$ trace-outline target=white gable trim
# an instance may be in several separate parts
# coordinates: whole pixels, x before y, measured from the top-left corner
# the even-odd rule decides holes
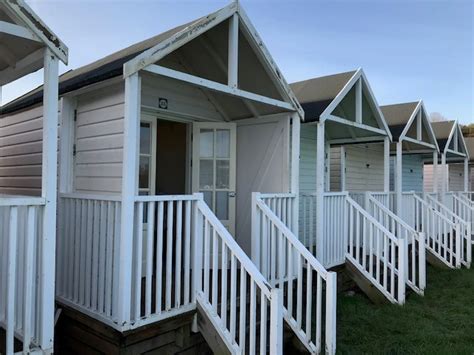
[[[178,32],[166,40],[147,50],[124,64],[124,70],[123,74],[124,78],[129,76],[154,64],[164,57],[228,19],[237,15],[239,20],[242,25],[241,28],[255,51],[259,59],[269,75],[278,90],[285,100],[292,106],[292,110],[297,111],[302,121],[304,118],[304,112],[292,91],[264,45],[257,32],[253,26],[242,8],[238,2],[232,2],[231,4],[197,21]],[[236,88],[235,84],[232,79],[228,88]],[[237,46],[234,46],[234,54],[237,50]],[[263,103],[267,102],[258,100]],[[278,100],[273,101],[283,102]]]
[[[361,123],[339,118],[338,117],[337,122],[378,133],[387,136],[392,140],[392,135],[380,109],[375,97],[362,68],[359,68],[338,94],[323,112],[320,116],[320,121],[329,120],[336,121],[336,116],[332,115],[332,111],[336,108],[351,89],[361,80],[363,81],[369,93],[369,103],[374,111],[376,119],[379,125],[379,129]],[[362,98],[362,95],[356,95],[356,100]],[[360,101],[359,106],[361,107],[362,103]],[[356,108],[358,105],[356,102]]]
[[[411,115],[404,129],[400,135],[399,142],[403,140],[418,144],[427,146],[432,147],[438,151],[439,149],[436,138],[427,114],[422,100],[420,100]],[[406,137],[406,135],[411,126],[417,118],[420,113],[426,125],[431,143],[423,142],[422,140]],[[422,130],[422,126],[417,127],[417,136],[422,132],[418,132],[418,130]]]
[[[461,130],[459,125],[457,121],[455,121],[451,132],[448,138],[447,142],[445,146],[444,151],[445,154],[449,152],[450,153],[458,155],[462,157],[467,157],[469,158],[467,147]],[[449,146],[453,138],[459,138],[460,136],[463,152],[459,149],[459,145],[457,150],[455,150],[449,149]]]
[[[32,10],[23,0],[16,0],[14,1],[3,1],[2,4],[4,6],[10,11],[10,15],[14,16],[16,21],[21,22],[27,29],[31,31],[33,35],[43,42],[59,60],[60,59],[66,66],[68,62],[68,48],[46,25]]]

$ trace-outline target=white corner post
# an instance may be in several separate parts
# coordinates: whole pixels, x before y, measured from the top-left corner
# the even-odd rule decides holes
[[[259,198],[260,192],[252,192],[251,199],[251,258],[254,263],[260,271],[260,258],[261,252],[260,248],[261,244],[260,236],[260,224],[259,211],[257,207],[257,201]]]
[[[237,88],[238,86],[238,55],[239,21],[237,13],[234,13],[229,20],[228,53],[228,84],[230,87]]]
[[[345,146],[341,146],[340,149],[340,163],[341,161],[340,170],[341,168],[340,174],[341,178],[340,183],[340,189],[341,191],[345,191],[346,189],[346,158],[345,160],[346,153]]]
[[[292,221],[293,223],[292,230],[295,235],[298,236],[299,230],[299,173],[300,151],[300,129],[301,123],[298,114],[294,113],[291,119],[292,124],[291,129],[291,142],[292,146],[291,155],[291,183],[290,185],[291,193],[296,195],[294,203],[292,207],[293,209],[292,214],[293,218]]]
[[[43,140],[42,163],[42,196],[45,200],[43,219],[42,250],[41,256],[40,279],[40,303],[43,308],[41,312],[40,325],[40,337],[39,342],[42,350],[52,350],[54,342],[55,293],[55,260],[56,238],[57,182],[57,145],[58,123],[58,58],[47,48],[44,55],[44,83],[43,112]]]
[[[446,160],[446,153],[441,153],[441,167],[442,175],[441,173],[442,179],[440,195],[441,193],[440,200],[440,201],[444,203],[445,201],[445,196],[448,190],[448,174]]]
[[[270,313],[270,347],[269,352],[270,354],[281,355],[283,354],[283,326],[284,328],[283,319],[283,289],[279,288],[271,288]]]
[[[388,193],[390,189],[390,139],[388,136],[384,138],[384,193]]]
[[[327,141],[326,140],[325,147],[325,191],[329,192],[330,190],[330,176],[331,178],[330,171],[330,153],[331,155],[330,143]]]
[[[469,189],[469,158],[466,157],[464,160],[464,190],[466,193]]]
[[[323,244],[324,238],[323,234],[324,230],[323,220],[324,222],[324,195],[325,175],[324,171],[325,153],[325,122],[317,122],[316,161],[316,245],[316,255],[320,262],[324,262],[324,249]]]
[[[402,206],[401,207],[402,197],[402,142],[400,141],[396,143],[396,150],[395,173],[395,183],[396,205],[396,211],[398,215],[400,215]]]
[[[433,154],[433,172],[432,170],[433,178],[433,192],[437,194],[438,192],[438,183],[439,185],[438,178],[438,151],[434,151]]]
[[[359,78],[356,83],[355,86],[355,119],[356,123],[362,123],[362,80],[363,79]]]
[[[325,350],[326,354],[335,354],[336,350],[337,312],[337,272],[328,272],[326,282],[326,306],[325,335]]]
[[[59,136],[61,137],[60,142],[59,155],[60,153],[59,170],[59,193],[68,193],[72,191],[73,179],[73,165],[74,159],[73,155],[74,135],[75,124],[74,119],[75,103],[75,99],[67,97],[63,97],[61,100],[60,132]]]
[[[138,72],[125,78],[125,100],[124,131],[123,138],[124,142],[123,151],[122,183],[121,216],[121,231],[119,243],[118,287],[118,322],[121,326],[130,322],[131,304],[132,258],[134,225],[134,210],[135,196],[138,190],[138,166],[140,111],[141,82]]]

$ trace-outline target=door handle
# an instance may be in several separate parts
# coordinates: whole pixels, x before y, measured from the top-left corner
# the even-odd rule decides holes
[[[232,198],[236,197],[236,192],[232,191],[231,190],[228,194],[228,196]]]

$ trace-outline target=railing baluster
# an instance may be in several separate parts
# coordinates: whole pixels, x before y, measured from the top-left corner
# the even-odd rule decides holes
[[[173,268],[172,264],[173,258],[172,259],[173,243],[173,225],[174,205],[174,201],[168,201],[167,206],[167,222],[166,259],[166,310],[169,311],[172,307],[172,288]]]
[[[156,313],[159,314],[162,312],[162,305],[163,295],[162,291],[163,279],[163,238],[164,216],[164,202],[159,200],[157,211],[157,236],[156,240],[157,250],[157,258],[155,273],[156,294],[155,297],[156,309]]]
[[[180,307],[181,303],[181,273],[182,267],[181,263],[182,255],[182,201],[176,201],[176,237],[175,260],[175,307]]]
[[[153,238],[155,223],[154,219],[155,215],[155,202],[147,202],[147,232],[146,243],[147,247],[146,252],[146,278],[145,301],[145,316],[149,317],[151,313],[152,299],[152,290],[153,256],[154,242]]]

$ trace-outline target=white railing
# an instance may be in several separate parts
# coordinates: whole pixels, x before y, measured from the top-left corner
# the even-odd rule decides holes
[[[194,308],[192,281],[192,242],[194,233],[192,229],[193,220],[199,199],[199,195],[178,195],[174,196],[136,196],[135,203],[134,242],[132,264],[132,322],[134,328],[157,321],[167,317],[188,311]]]
[[[347,192],[336,192],[332,193],[324,193],[323,202],[324,213],[323,228],[322,245],[317,246],[316,223],[316,194],[305,194],[301,195],[300,235],[305,246],[310,250],[313,255],[316,255],[316,249],[319,248],[319,252],[320,262],[327,268],[333,267],[339,265],[344,264],[347,245],[347,206],[346,202]]]
[[[263,193],[259,193],[259,197],[286,226],[295,233],[298,221],[294,218],[295,214],[295,209],[298,208],[297,203],[296,194],[289,193],[273,194]]]
[[[0,325],[5,331],[5,342],[1,341],[5,346],[6,355],[14,354],[15,337],[22,342],[22,350],[24,354],[37,350],[51,352],[53,349],[43,349],[40,339],[44,334],[52,338],[54,329],[47,329],[42,326],[44,317],[54,313],[54,300],[40,300],[40,290],[45,287],[53,287],[53,285],[43,285],[44,275],[50,272],[54,273],[53,265],[51,270],[41,270],[42,258],[43,230],[43,215],[45,202],[44,198],[30,197],[0,197]]]
[[[460,243],[459,250],[461,263],[467,267],[470,267],[472,256],[472,244],[471,227],[471,223],[463,219],[450,208],[432,197],[428,195],[427,200],[431,207],[451,221],[457,225],[458,227],[456,234],[456,243],[458,242],[458,238]],[[454,199],[453,195],[450,199]],[[449,196],[446,197],[449,199]]]
[[[370,192],[370,195],[376,200],[386,207],[391,211],[395,211],[395,193],[393,192]]]
[[[405,277],[407,257],[407,240],[402,238],[398,238],[381,224],[365,210],[351,198],[347,196],[346,199],[348,206],[348,247],[346,258],[388,299],[393,303],[404,304],[405,300]]]
[[[127,252],[131,260],[131,290],[119,290],[119,250],[121,223],[121,197],[105,196],[71,195],[61,195],[61,208],[59,213],[58,254],[58,277],[57,300],[89,315],[121,331],[132,329],[196,309],[197,302],[206,313],[232,353],[249,353],[262,352],[281,353],[283,333],[282,298],[278,289],[272,289],[222,224],[203,201],[202,194],[170,196],[135,196],[134,230],[132,248]],[[118,324],[118,296],[120,292],[130,292],[130,318],[123,324]]]
[[[203,252],[197,251],[196,255],[202,255],[203,259],[198,257],[195,261],[194,268],[203,270],[203,278],[196,278],[197,300],[202,307],[206,309],[216,329],[227,343],[228,348],[239,354],[282,354],[283,323],[282,304],[283,300],[282,291],[276,288],[272,289],[265,278],[238,245],[227,230],[211,211],[207,205],[201,200],[197,205],[199,213],[196,214],[196,239],[203,241],[198,247]],[[226,272],[230,266],[230,275]]]
[[[470,200],[464,193],[458,193],[452,196],[452,203],[453,211],[456,215],[460,216],[460,218],[470,223],[471,239],[471,243],[474,243],[471,236],[474,236],[474,201]]]
[[[335,273],[327,271],[312,254],[298,239],[288,227],[273,211],[257,193],[253,193],[253,210],[255,214],[252,227],[252,238],[260,241],[254,246],[259,249],[254,255],[258,257],[254,262],[274,287],[278,287],[284,291],[284,315],[288,324],[308,350],[313,353],[321,353],[323,332],[324,336],[325,351],[330,354],[334,354],[336,347],[336,298],[337,278]]]
[[[120,197],[71,194],[60,195],[58,216],[56,285],[56,296],[58,300],[114,327],[120,329],[117,323],[117,296],[119,291],[118,286],[118,242],[120,238],[121,218],[121,206]]]
[[[414,223],[413,226],[418,232],[424,232],[426,239],[426,249],[432,253],[435,257],[449,267],[456,268],[461,266],[461,237],[460,226],[436,210],[426,201],[414,193],[412,193]]]
[[[416,292],[423,295],[426,284],[426,266],[425,243],[425,237],[423,233],[417,232],[389,209],[381,202],[368,193],[366,203],[368,212],[381,224],[394,235],[407,241],[407,260],[408,264],[406,268],[406,272],[407,284]]]

